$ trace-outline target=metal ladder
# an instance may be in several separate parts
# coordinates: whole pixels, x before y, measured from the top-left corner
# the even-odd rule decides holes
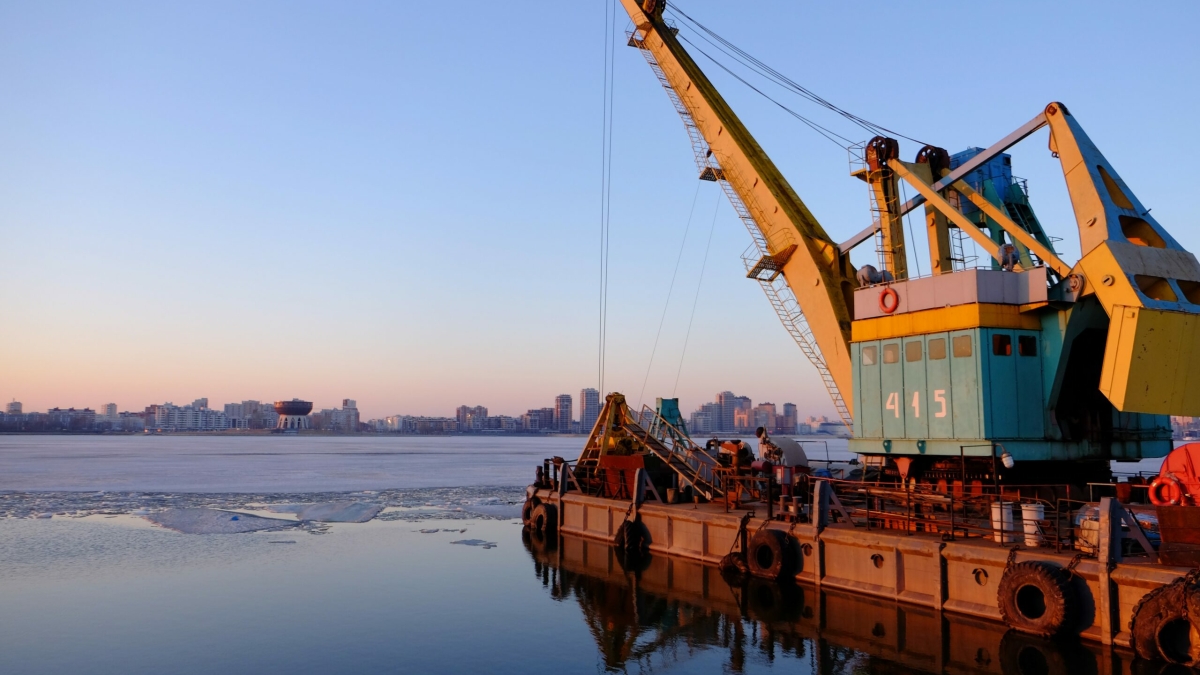
[[[638,48],[665,91],[683,122],[693,148],[694,157],[701,179],[714,181],[720,184],[728,199],[750,235],[758,255],[753,262],[747,261],[747,270],[751,271],[758,260],[775,252],[770,251],[766,238],[731,182],[739,179],[719,166],[686,106],[682,102],[652,54],[633,34],[629,33],[629,45]],[[784,327],[816,369],[842,421],[850,429],[854,428],[851,415],[818,347],[803,311],[786,281],[776,278],[769,280],[756,277]],[[792,233],[779,232],[780,237],[787,241],[789,237],[794,241]]]
[[[714,470],[717,465],[716,461],[686,435],[659,415],[654,409],[645,406],[637,418],[641,439],[648,450],[661,460],[683,480],[691,485],[708,499],[723,495],[723,490],[718,486]]]

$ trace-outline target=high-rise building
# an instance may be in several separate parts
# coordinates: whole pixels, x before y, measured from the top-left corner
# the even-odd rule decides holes
[[[731,391],[724,391],[716,395],[716,402],[720,407],[720,412],[718,418],[714,421],[715,427],[711,430],[718,432],[731,431],[735,428],[734,413],[736,407],[734,402],[735,396]]]
[[[592,388],[586,388],[580,391],[580,426],[581,432],[586,434],[590,433],[594,427],[599,416],[601,407],[599,390]]]
[[[6,414],[22,414],[23,412],[22,403],[14,400],[6,404],[5,410]]]
[[[359,429],[360,415],[357,409],[355,400],[349,399],[343,399],[341,409],[323,409],[311,415],[308,421],[309,427],[317,430],[344,433],[357,433]]]
[[[769,432],[773,432],[777,430],[777,414],[775,404],[768,402],[764,402],[753,408],[751,412],[753,418],[748,427],[752,431],[761,426]]]
[[[689,432],[694,435],[709,434],[715,434],[720,432],[719,426],[723,410],[722,406],[718,403],[708,403],[703,405],[691,415],[689,422]]]
[[[199,399],[205,403],[205,407],[199,407],[192,405],[180,407],[169,402],[164,404],[155,404],[147,407],[144,414],[146,426],[162,431],[205,431],[222,430],[229,427],[228,420],[224,412],[214,411],[207,408],[206,399]]]
[[[783,433],[794,434],[798,432],[798,417],[797,406],[792,403],[785,403],[783,406],[783,414],[780,418],[780,422],[777,425],[777,430]]]
[[[112,421],[118,419],[118,406],[114,403],[107,403],[100,406],[99,416],[108,421]]]
[[[208,409],[208,401],[207,396],[203,398],[199,398],[193,401],[191,405],[192,408],[201,409]]]
[[[716,401],[721,407],[721,411],[717,428],[713,431],[726,432],[745,432],[751,416],[749,412],[752,408],[752,403],[749,397],[737,396],[728,390],[717,394]]]
[[[256,400],[246,400],[239,403],[224,404],[224,412],[231,428],[244,429],[273,429],[277,427],[279,415],[271,404],[264,404]]]
[[[342,411],[341,426],[346,432],[355,433],[359,432],[360,414],[357,408],[356,400],[350,399],[343,399],[342,404]]]
[[[526,414],[522,415],[522,428],[527,431],[535,431],[550,430],[554,429],[554,421],[555,409],[551,407],[546,408],[528,410]]]
[[[554,416],[554,426],[555,430],[561,433],[570,433],[573,419],[572,402],[572,397],[566,393],[555,397]]]
[[[487,428],[488,409],[483,406],[472,406],[461,405],[456,410],[456,417],[457,427],[460,432],[467,432],[483,430]]]

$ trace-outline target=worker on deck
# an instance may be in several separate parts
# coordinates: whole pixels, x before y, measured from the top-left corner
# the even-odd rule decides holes
[[[759,454],[762,459],[785,466],[798,467],[808,469],[809,463],[803,447],[796,440],[786,437],[780,437],[776,440],[771,438],[764,427],[757,427],[756,434],[760,443],[760,450]]]

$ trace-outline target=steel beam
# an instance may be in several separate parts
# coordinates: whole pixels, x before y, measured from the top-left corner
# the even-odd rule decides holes
[[[945,189],[961,178],[996,156],[1002,153],[1049,123],[1043,111],[1019,128],[952,171],[932,186],[932,190],[938,192]],[[880,222],[876,220],[869,226],[838,246],[840,251],[844,254],[872,236],[880,227]],[[901,206],[899,213],[903,216],[927,200],[923,195],[916,195]]]

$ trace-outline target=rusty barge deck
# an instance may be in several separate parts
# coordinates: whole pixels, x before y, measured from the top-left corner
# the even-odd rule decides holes
[[[747,517],[746,532],[762,528],[782,531],[795,549],[795,581],[825,589],[835,589],[983,619],[1002,621],[996,589],[1006,570],[1015,562],[1038,561],[1071,571],[1073,592],[1079,600],[1079,626],[1070,631],[1085,639],[1108,645],[1131,646],[1130,624],[1136,605],[1146,594],[1185,575],[1189,569],[1121,559],[1119,545],[1112,544],[1113,537],[1101,537],[1099,557],[1087,558],[1043,548],[1020,548],[977,537],[947,541],[938,535],[856,527],[848,523],[791,523],[765,519],[748,508],[726,508],[722,503],[670,504],[603,498],[530,486],[529,499],[554,505],[558,532],[612,544],[622,524],[636,512],[646,531],[650,552],[715,565],[734,548]],[[1102,515],[1102,530],[1109,531],[1120,526]]]

